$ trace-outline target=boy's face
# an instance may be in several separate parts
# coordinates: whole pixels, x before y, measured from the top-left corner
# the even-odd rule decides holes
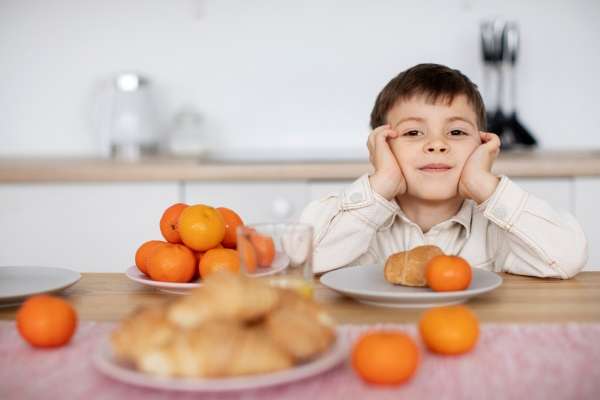
[[[425,96],[416,95],[409,99],[400,101],[387,113],[387,122],[399,133],[398,137],[389,141],[391,149],[398,161],[407,183],[407,194],[423,200],[436,201],[448,200],[457,197],[460,176],[465,163],[471,154],[481,143],[476,114],[465,95],[455,96],[451,105],[442,100],[434,104],[427,103]]]

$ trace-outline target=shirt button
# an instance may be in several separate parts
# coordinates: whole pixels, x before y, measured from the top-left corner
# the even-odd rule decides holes
[[[497,218],[502,219],[506,217],[507,211],[504,207],[499,207],[495,209],[493,213]]]
[[[353,203],[357,203],[362,201],[363,200],[363,196],[361,193],[355,192],[350,195],[350,199]]]

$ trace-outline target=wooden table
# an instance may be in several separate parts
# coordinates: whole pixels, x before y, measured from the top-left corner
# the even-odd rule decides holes
[[[533,323],[600,322],[600,272],[583,272],[569,280],[543,279],[502,274],[504,281],[502,286],[490,293],[474,298],[467,303],[483,322],[512,323],[510,322]],[[156,304],[176,295],[167,294],[131,281],[124,274],[114,273],[84,273],[82,279],[75,285],[62,293],[75,306],[81,320],[118,321],[138,306]],[[339,323],[365,324],[382,323],[409,323],[417,321],[422,311],[376,307],[358,303],[318,284],[315,296]],[[0,309],[0,319],[14,319],[17,307]]]

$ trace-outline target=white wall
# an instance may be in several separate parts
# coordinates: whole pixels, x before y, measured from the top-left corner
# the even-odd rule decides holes
[[[523,38],[519,67],[521,116],[546,148],[575,148],[600,147],[600,102],[596,99],[600,89],[600,50],[600,1],[592,0],[523,1],[449,0],[404,1],[316,0],[210,0],[132,1],[116,0],[0,0],[0,155],[81,155],[97,153],[98,147],[86,115],[95,86],[118,70],[135,69],[150,75],[161,94],[164,116],[169,117],[183,104],[193,104],[203,112],[205,131],[229,149],[279,147],[363,149],[371,105],[380,88],[399,71],[419,62],[440,62],[462,70],[478,83],[482,76],[478,32],[480,19],[498,15],[519,21]]]

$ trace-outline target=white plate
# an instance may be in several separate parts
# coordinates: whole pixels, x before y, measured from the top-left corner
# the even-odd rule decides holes
[[[239,391],[283,384],[303,379],[317,375],[336,366],[346,358],[348,353],[348,345],[338,334],[338,339],[327,352],[316,359],[286,370],[270,373],[237,377],[204,379],[205,378],[184,378],[160,377],[139,371],[128,365],[121,363],[114,357],[108,341],[106,339],[95,353],[93,360],[96,367],[106,375],[120,381],[139,386],[161,389],[184,391],[213,392]]]
[[[470,298],[491,291],[501,285],[503,279],[495,273],[480,269],[474,269],[470,286],[466,290],[445,292],[435,292],[426,287],[411,287],[391,284],[384,279],[383,265],[369,265],[343,268],[329,272],[321,276],[320,280],[322,284],[336,291],[353,298],[360,302],[372,305],[403,308],[421,308],[463,303]]]
[[[4,267],[0,267],[0,306],[4,307],[17,304],[24,300],[27,297],[38,294],[56,292],[64,289],[76,283],[81,279],[81,275],[77,272],[63,268],[28,266],[21,266],[11,267],[8,266]]]
[[[134,265],[130,267],[126,270],[126,276],[133,281],[149,286],[154,287],[164,292],[175,294],[189,294],[190,290],[203,286],[200,280],[187,283],[179,283],[155,281],[144,274]],[[266,276],[278,273],[286,268],[290,262],[289,258],[285,253],[277,252],[272,264],[271,268],[258,268],[257,272],[249,275],[255,277]]]

